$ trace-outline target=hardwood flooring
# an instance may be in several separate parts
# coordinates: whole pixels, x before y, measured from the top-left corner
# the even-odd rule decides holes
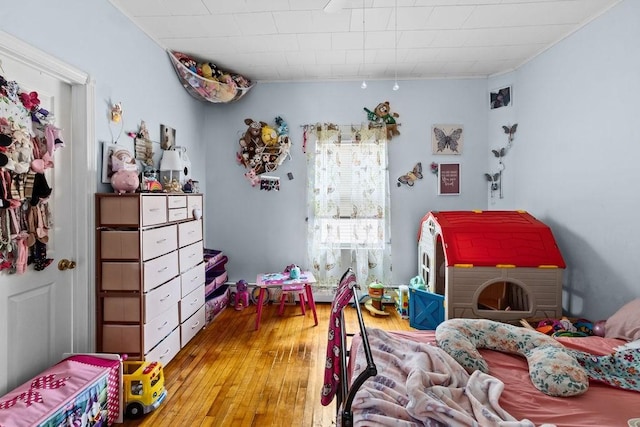
[[[196,336],[165,368],[166,385],[168,396],[158,409],[137,420],[126,420],[123,426],[203,426],[231,426],[280,427],[284,426],[325,427],[335,425],[335,402],[326,408],[320,404],[320,395],[323,379],[330,303],[317,304],[318,326],[314,326],[313,316],[309,309],[303,318],[297,305],[286,305],[283,317],[277,315],[277,304],[264,307],[260,329],[254,332],[255,306],[239,311],[228,307],[209,325]],[[366,325],[389,330],[411,330],[408,320],[401,319],[390,304],[385,310],[391,315],[383,317],[373,317],[362,307]],[[345,317],[350,331],[357,331],[357,320],[354,307],[345,309]]]

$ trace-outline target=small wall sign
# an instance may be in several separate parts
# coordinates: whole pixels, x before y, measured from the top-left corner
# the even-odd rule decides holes
[[[440,162],[438,169],[438,178],[439,182],[438,193],[440,195],[460,195],[460,164],[456,163],[446,164]]]

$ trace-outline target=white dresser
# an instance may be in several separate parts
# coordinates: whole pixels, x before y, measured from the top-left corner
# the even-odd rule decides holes
[[[203,259],[203,220],[194,218],[194,211],[202,212],[203,198],[202,194],[158,194],[154,193],[128,194],[96,193],[96,215],[97,351],[124,354],[133,359],[160,360],[165,366],[177,353],[205,324],[205,271]]]

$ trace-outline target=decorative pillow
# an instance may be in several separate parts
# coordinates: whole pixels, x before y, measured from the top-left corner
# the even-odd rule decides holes
[[[640,339],[640,297],[626,304],[622,307],[614,314],[606,320],[605,327],[605,338],[612,338],[623,339],[627,341],[634,341]]]
[[[580,395],[588,389],[589,379],[585,370],[578,362],[572,353],[551,337],[535,331],[486,319],[449,319],[436,327],[436,343],[449,354],[470,373],[476,370],[489,374],[488,365],[477,349],[484,348],[503,352],[519,354],[528,359],[530,378],[536,388],[547,395],[564,397]]]

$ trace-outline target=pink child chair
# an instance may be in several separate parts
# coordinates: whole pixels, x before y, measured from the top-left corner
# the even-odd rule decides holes
[[[247,282],[244,280],[239,280],[236,284],[235,309],[239,311],[246,307],[248,307],[249,303],[249,296]]]
[[[279,306],[278,314],[281,316],[283,315],[285,302],[290,294],[297,293],[299,299],[302,315],[305,315],[306,312],[305,307],[305,286],[302,284],[294,284],[290,285],[282,285],[282,293]]]

